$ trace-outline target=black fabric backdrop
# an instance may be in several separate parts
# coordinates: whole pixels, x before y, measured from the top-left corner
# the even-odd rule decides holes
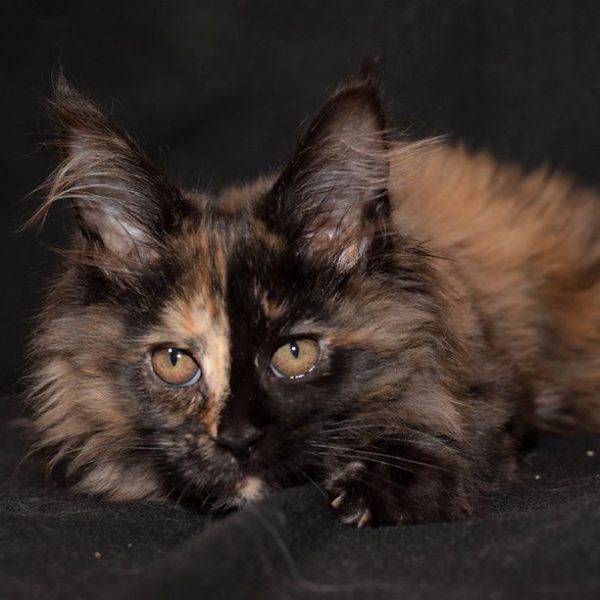
[[[560,167],[586,183],[597,184],[600,143],[600,3],[592,1],[446,0],[292,2],[282,0],[178,2],[67,1],[48,3],[24,0],[0,6],[0,180],[2,184],[0,259],[5,280],[1,294],[0,381],[7,391],[0,399],[0,598],[10,598],[419,598],[600,598],[600,438],[539,441],[525,463],[521,480],[496,497],[486,514],[466,522],[356,531],[342,526],[332,516],[320,491],[311,486],[284,492],[217,522],[179,506],[143,503],[108,505],[93,499],[76,497],[44,479],[42,466],[31,459],[20,462],[26,452],[18,394],[24,343],[43,289],[57,262],[49,247],[64,240],[66,216],[58,211],[40,237],[15,232],[36,201],[19,201],[50,172],[55,159],[44,143],[52,131],[42,105],[50,90],[50,71],[61,61],[77,84],[103,101],[177,181],[211,189],[280,166],[293,147],[300,123],[319,106],[327,91],[368,56],[380,55],[392,126],[418,134],[445,134],[529,167],[543,163]]]

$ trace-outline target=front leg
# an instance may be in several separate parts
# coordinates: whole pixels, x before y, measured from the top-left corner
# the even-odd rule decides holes
[[[344,455],[339,455],[331,459],[324,485],[331,498],[331,504],[344,523],[360,527],[367,525],[393,525],[408,523],[459,519],[471,515],[485,487],[485,478],[478,473],[476,465],[452,448],[440,443],[439,448],[426,450],[407,444],[372,444],[362,449],[350,450]]]

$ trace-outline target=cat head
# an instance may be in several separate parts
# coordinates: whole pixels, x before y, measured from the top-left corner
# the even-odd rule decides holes
[[[66,257],[66,269],[49,296],[32,348],[33,379],[31,397],[40,444],[54,451],[51,464],[62,463],[81,489],[119,499],[186,495],[220,507],[235,505],[319,472],[335,456],[393,416],[419,428],[437,416],[424,398],[418,406],[406,401],[398,414],[398,396],[409,374],[429,363],[440,336],[440,322],[427,255],[416,242],[398,232],[391,222],[389,171],[390,153],[378,83],[371,73],[363,72],[340,85],[313,120],[288,165],[276,176],[211,197],[182,191],[155,168],[129,136],[117,128],[103,112],[62,78],[57,81],[55,103],[61,129],[62,162],[51,180],[47,199],[36,216],[41,219],[55,202],[69,204],[76,222]]]

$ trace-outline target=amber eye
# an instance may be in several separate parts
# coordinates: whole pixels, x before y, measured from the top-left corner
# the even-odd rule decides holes
[[[302,377],[310,372],[316,364],[319,358],[319,344],[314,340],[305,338],[301,339],[292,340],[280,346],[273,355],[271,361],[271,367],[276,375],[293,379]]]
[[[164,348],[153,352],[151,360],[153,370],[159,378],[169,384],[177,386],[186,386],[191,385],[197,382],[201,375],[201,369],[188,352],[177,348]]]

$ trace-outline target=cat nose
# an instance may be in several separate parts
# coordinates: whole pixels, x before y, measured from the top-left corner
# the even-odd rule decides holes
[[[264,432],[251,425],[247,425],[239,429],[220,431],[215,441],[218,445],[230,451],[235,457],[242,458],[248,457],[253,450],[256,443],[263,435]]]

